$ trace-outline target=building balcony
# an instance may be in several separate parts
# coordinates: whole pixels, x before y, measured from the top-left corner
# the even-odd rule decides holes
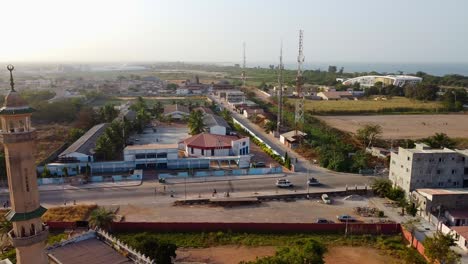
[[[49,230],[48,226],[44,225],[42,225],[42,230],[36,230],[36,234],[29,236],[17,237],[12,229],[9,233],[8,231],[8,236],[14,248],[15,247],[25,247],[45,241],[46,241],[49,234]]]
[[[36,131],[35,129],[31,129],[30,131],[24,132],[14,132],[0,131],[0,142],[4,144],[18,143],[26,141],[31,141],[35,140],[37,136]]]

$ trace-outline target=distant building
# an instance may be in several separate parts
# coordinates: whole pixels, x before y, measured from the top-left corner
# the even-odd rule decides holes
[[[59,161],[66,162],[93,162],[94,158],[96,143],[98,139],[105,131],[108,125],[107,123],[103,123],[94,126],[89,130],[81,137],[66,149],[66,150],[59,154]]]
[[[415,204],[419,206],[419,214],[426,218],[431,215],[439,216],[439,209],[440,211],[440,216],[444,216],[445,211],[457,210],[461,208],[468,208],[468,189],[457,188],[453,189],[429,188],[420,188],[422,189],[417,189],[411,193],[411,197]]]
[[[188,107],[176,104],[172,105],[168,105],[164,106],[164,112],[163,114],[165,117],[169,117],[173,119],[180,120],[184,118],[184,117],[188,117],[190,114]]]
[[[321,92],[317,93],[317,96],[322,98],[324,100],[349,100],[354,98],[353,94],[349,92],[345,91],[330,91],[328,92]]]
[[[400,87],[407,85],[415,85],[422,82],[422,78],[413,76],[405,75],[389,75],[385,76],[371,75],[366,76],[362,76],[346,80],[342,82],[345,85],[352,85],[358,83],[363,87],[369,87],[373,86],[378,82],[382,82],[384,86],[392,85]]]
[[[264,110],[262,108],[256,107],[251,108],[247,107],[243,109],[243,113],[242,114],[247,118],[249,118],[254,115],[262,115],[264,114]]]
[[[456,208],[458,209],[444,211],[446,212],[444,216],[450,226],[468,226],[468,208],[462,209],[460,209]],[[464,197],[465,199],[468,198],[468,197]]]
[[[216,134],[200,133],[202,134],[195,135],[180,142],[180,147],[184,149],[186,156],[201,157],[209,157],[232,156],[237,156],[248,155],[250,152],[250,139],[247,137],[241,138],[234,136],[214,135]]]
[[[414,149],[405,149],[400,147],[397,153],[391,153],[390,171],[389,178],[395,185],[400,187],[408,194],[415,189],[428,188],[464,188],[468,187],[468,151],[445,149],[432,149],[423,143],[418,143]]]
[[[307,134],[301,131],[297,130],[293,130],[286,133],[281,134],[280,137],[280,142],[289,147],[293,149],[299,146],[300,141],[303,137],[307,136]]]
[[[226,135],[228,130],[230,127],[228,123],[221,117],[213,114],[205,114],[203,117],[203,122],[206,128],[206,131],[212,134],[222,135]]]

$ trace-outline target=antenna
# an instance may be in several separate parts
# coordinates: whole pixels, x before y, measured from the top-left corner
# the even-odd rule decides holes
[[[243,43],[243,64],[242,69],[243,69],[241,74],[241,78],[243,82],[243,87],[245,87],[246,78],[246,74],[245,70],[246,66],[246,55],[245,50],[246,52],[246,45],[244,41]]]
[[[278,136],[280,133],[280,129],[282,121],[282,116],[283,108],[282,110],[283,104],[283,61],[282,59],[283,43],[281,39],[280,54],[279,60],[280,58],[280,60],[278,68],[278,84],[279,88],[278,95],[278,109],[277,126],[277,130]]]
[[[8,64],[10,65],[7,65],[7,69],[10,73],[10,81],[11,91],[15,91],[14,86],[15,82],[14,84],[14,80],[12,72],[14,70],[14,66],[12,64]]]
[[[299,42],[297,62],[297,66],[296,87],[296,91],[297,95],[300,99],[296,101],[295,114],[295,132],[297,136],[299,124],[302,124],[304,121],[304,110],[305,96],[303,91],[303,87],[304,81],[302,73],[302,69],[305,58],[303,54],[303,30],[299,30]]]

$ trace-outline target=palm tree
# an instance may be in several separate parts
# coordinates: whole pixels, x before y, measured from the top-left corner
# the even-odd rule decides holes
[[[110,230],[112,222],[115,220],[116,216],[114,212],[110,210],[108,210],[102,207],[100,207],[91,212],[91,214],[89,220],[91,227],[95,228],[97,227],[103,229]]]
[[[392,188],[392,184],[390,180],[381,178],[377,178],[379,179],[375,179],[372,183],[371,186],[375,194],[377,194],[383,197],[387,195]]]
[[[275,131],[276,129],[276,124],[274,122],[270,121],[268,121],[265,126],[265,132],[269,133]]]
[[[191,135],[199,134],[199,133],[203,132],[204,125],[203,122],[203,114],[202,112],[198,110],[199,111],[192,111],[190,114],[188,121],[188,125],[190,132]]]
[[[425,142],[428,143],[431,148],[454,148],[456,144],[453,140],[444,133],[436,133],[435,135],[426,139]]]

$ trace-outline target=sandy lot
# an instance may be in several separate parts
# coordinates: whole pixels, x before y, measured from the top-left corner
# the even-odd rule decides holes
[[[132,222],[186,222],[188,218],[193,222],[264,222],[275,223],[279,222],[286,223],[311,223],[318,218],[325,218],[332,221],[336,221],[336,215],[347,214],[352,215],[360,221],[367,222],[375,222],[380,220],[378,218],[370,217],[360,217],[354,211],[354,207],[376,207],[368,198],[361,201],[344,201],[342,197],[333,197],[333,204],[329,205],[325,205],[317,200],[300,200],[289,202],[282,202],[276,201],[268,202],[264,202],[258,205],[231,207],[212,207],[203,205],[183,206],[176,206],[161,204],[156,206],[152,205],[124,205],[120,206],[119,214],[125,216],[125,221]]]
[[[241,261],[253,261],[257,257],[261,258],[262,257],[274,255],[276,251],[276,248],[271,246],[257,247],[220,246],[220,247],[189,249],[179,249],[177,252],[177,262],[198,262],[210,264],[237,264]],[[383,255],[376,249],[363,247],[343,247],[331,247],[325,257],[325,263],[336,264],[388,264],[399,263],[398,260],[392,257]]]
[[[448,115],[382,115],[360,116],[317,116],[319,119],[324,120],[327,124],[344,131],[355,133],[362,126],[369,123],[382,125],[383,129],[383,138],[390,139],[418,139],[434,135],[436,133],[445,133],[451,137],[468,137],[468,115],[458,114],[450,114]]]

